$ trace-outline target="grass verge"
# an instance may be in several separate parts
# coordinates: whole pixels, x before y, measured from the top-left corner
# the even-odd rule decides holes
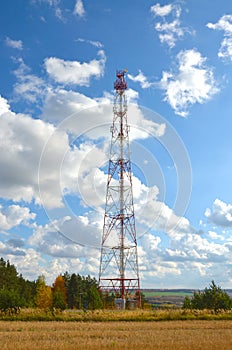
[[[223,311],[216,313],[210,310],[186,310],[180,309],[158,310],[99,310],[91,311],[73,310],[57,311],[51,312],[50,310],[32,309],[22,309],[20,313],[15,315],[10,315],[0,314],[0,320],[5,321],[50,321],[73,322],[71,321],[80,322],[118,322],[123,321],[127,322],[131,321],[136,322],[161,321],[173,321],[196,320],[232,320],[232,311]]]

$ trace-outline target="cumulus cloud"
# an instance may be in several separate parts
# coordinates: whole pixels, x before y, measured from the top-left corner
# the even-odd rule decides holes
[[[95,59],[89,62],[90,63],[84,62],[82,63],[78,61],[67,61],[55,57],[45,58],[45,68],[50,77],[59,83],[63,84],[67,84],[83,86],[89,86],[91,77],[100,78],[104,73],[106,58],[104,51],[101,49],[98,53],[99,59]]]
[[[150,82],[149,82],[147,78],[140,69],[139,72],[139,74],[135,76],[134,76],[130,74],[128,74],[128,78],[133,81],[136,82],[140,83],[140,84],[143,89],[151,87],[154,84]]]
[[[155,25],[155,29],[159,34],[159,38],[161,43],[167,44],[169,48],[173,48],[176,44],[177,41],[183,38],[184,34],[190,30],[181,26],[180,16],[182,11],[180,5],[176,4],[161,5],[158,3],[152,6],[151,6],[150,10],[154,17],[161,17],[162,21],[158,21]]]
[[[72,272],[80,271],[82,265],[78,259],[61,259],[57,258],[51,259],[44,259],[39,252],[32,248],[22,249],[16,249],[8,247],[9,252],[11,248],[11,253],[4,253],[1,249],[1,243],[0,248],[1,256],[5,259],[10,259],[10,262],[16,266],[18,272],[23,275],[23,277],[32,281],[37,279],[38,276],[44,275],[46,278],[46,282],[51,285],[54,281],[55,277],[62,273],[66,271],[74,271]]]
[[[223,15],[219,20],[217,23],[209,23],[208,22],[207,27],[214,30],[220,30],[224,32],[223,35],[223,39],[217,56],[223,59],[227,59],[232,60],[232,15]]]
[[[4,257],[5,255],[10,256],[8,255],[13,256],[25,256],[26,254],[24,250],[17,248],[11,247],[10,245],[4,244],[4,243],[0,241],[0,251],[1,257]]]
[[[83,1],[81,0],[77,0],[75,5],[73,13],[75,14],[73,15],[76,15],[80,17],[84,17],[86,13],[84,8]]]
[[[92,98],[77,92],[60,88],[57,88],[52,90],[48,91],[44,104],[42,116],[43,119],[56,123],[61,122],[59,127],[63,130],[68,130],[77,135],[84,135],[88,138],[94,139],[103,138],[108,140],[110,135],[109,130],[112,123],[112,107],[113,95],[105,93],[103,97],[97,98]],[[162,137],[165,133],[165,123],[153,120],[145,117],[143,111],[137,104],[138,93],[132,89],[128,89],[127,93],[128,105],[128,123],[131,127],[130,134],[130,140],[148,138],[149,134],[157,137]]]
[[[191,271],[191,275],[195,280],[199,280],[199,274],[203,277],[209,274],[220,277],[220,272],[215,272],[215,263],[231,264],[231,247],[225,240],[225,243],[214,241],[219,239],[222,240],[217,234],[211,232],[206,235],[204,233],[193,228],[188,220],[184,217],[178,217],[171,208],[157,199],[158,191],[154,189],[153,195],[148,195],[146,201],[144,198],[139,211],[137,207],[138,202],[135,199],[136,207],[136,216],[137,228],[141,225],[143,214],[139,215],[141,210],[145,207],[147,221],[142,222],[145,225],[150,226],[150,230],[139,237],[139,262],[142,268],[141,273],[144,281],[150,277],[161,279],[165,276],[166,278],[170,279],[166,286],[171,285],[171,281],[174,278],[177,284],[177,278],[172,276],[180,276],[182,280],[188,277],[189,271]],[[143,193],[142,198],[147,196]]]
[[[0,97],[0,115],[2,115],[9,111],[10,109],[10,107],[7,100],[1,96]]]
[[[164,71],[161,80],[161,88],[165,90],[165,101],[167,101],[177,114],[184,117],[188,115],[188,109],[196,103],[203,104],[212,98],[215,94],[219,92],[212,68],[206,65],[206,58],[202,56],[199,51],[193,49],[182,51],[177,55],[178,70],[174,73]]]
[[[209,238],[213,240],[220,240],[222,241],[226,239],[224,238],[223,235],[216,233],[218,232],[210,231],[209,229],[208,234]]]
[[[22,50],[23,48],[23,42],[20,40],[14,40],[8,37],[6,37],[5,42],[7,46],[15,49]]]
[[[40,226],[36,227],[33,234],[30,238],[28,242],[37,253],[50,257],[47,262],[43,262],[44,275],[50,279],[57,275],[66,271],[70,273],[78,271],[78,273],[85,275],[89,274],[97,276],[99,271],[99,264],[100,252],[99,248],[101,235],[101,229],[98,224],[93,221],[90,222],[88,216],[83,216],[73,217],[67,216],[58,220],[54,220],[44,226]],[[41,271],[42,266],[39,266],[39,271]]]
[[[173,6],[174,6],[173,4],[163,5],[163,6],[158,3],[155,5],[151,6],[150,11],[156,16],[164,17],[165,16],[169,15],[173,10]]]
[[[187,218],[176,215],[172,208],[168,207],[164,202],[158,200],[159,190],[156,186],[150,187],[142,186],[142,183],[140,186],[140,197],[135,200],[135,211],[137,220],[139,224],[143,226],[140,229],[139,235],[144,235],[147,231],[151,230],[160,232],[164,232],[170,236],[174,240],[178,241],[182,238],[187,234],[191,234],[196,233],[196,230],[192,227]]]
[[[31,118],[30,116],[21,114],[15,114],[9,110],[1,113],[0,126],[0,166],[1,170],[0,175],[0,197],[17,201],[23,200],[30,203],[34,198],[36,203],[40,203],[40,197],[38,187],[38,170],[41,154],[44,146],[47,140],[55,130],[54,126],[41,120]],[[57,132],[54,138],[53,153],[48,161],[46,165],[47,169],[46,174],[44,172],[40,180],[43,185],[47,187],[48,194],[59,207],[61,201],[59,191],[54,186],[54,178],[56,173],[59,178],[59,171],[55,165],[59,152],[63,158],[64,149],[69,148],[68,137],[64,132]],[[1,103],[7,107],[7,102],[1,99]]]
[[[25,241],[23,239],[19,238],[12,238],[8,240],[7,239],[7,244],[15,248],[21,248],[25,246]]]
[[[98,215],[93,212],[87,215],[81,216],[66,216],[59,219],[51,220],[50,223],[44,226],[38,226],[34,231],[33,235],[30,237],[29,242],[32,246],[47,254],[58,257],[67,257],[74,258],[76,255],[78,258],[89,256],[88,249],[95,248],[99,249],[100,245],[103,220],[103,216],[99,219]]]
[[[219,199],[215,199],[212,209],[207,208],[205,212],[205,215],[209,221],[218,226],[225,227],[232,227],[232,206],[231,204],[227,204],[225,203]]]
[[[78,111],[78,101],[85,104],[85,102],[92,104],[97,108],[99,114],[87,111],[81,115],[81,120],[76,117],[60,126],[56,127],[50,123],[21,114],[16,114],[10,111],[7,101],[1,97],[0,102],[2,106],[0,122],[0,165],[1,169],[0,178],[0,194],[2,198],[18,201],[23,200],[27,202],[34,200],[38,204],[45,203],[47,208],[62,207],[65,194],[75,192],[81,194],[81,198],[88,203],[95,206],[103,202],[103,190],[105,182],[105,175],[100,169],[106,162],[108,151],[108,143],[95,144],[96,137],[104,138],[109,136],[109,129],[112,122],[111,113],[112,105],[108,104],[107,109],[96,101],[76,93],[70,95],[59,91],[58,96],[67,95],[65,106]],[[134,138],[148,137],[148,130],[155,132],[155,135],[163,135],[166,126],[146,119],[135,105],[133,117]],[[88,186],[93,187],[93,191],[89,191]],[[51,111],[55,103],[51,103]],[[64,109],[64,114],[69,109]],[[103,126],[103,133],[100,126]]]
[[[25,207],[21,207],[18,205],[11,205],[4,208],[1,204],[0,207],[0,225],[1,229],[6,230],[8,230],[12,228],[21,224],[26,225],[30,222],[29,221],[33,220],[36,218],[36,214],[31,212],[29,208]]]

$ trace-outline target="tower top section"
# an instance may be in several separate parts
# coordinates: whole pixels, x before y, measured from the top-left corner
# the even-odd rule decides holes
[[[127,71],[127,69],[122,69],[124,70],[117,70],[116,72],[116,76],[117,78],[114,84],[114,89],[119,93],[123,93],[127,88],[127,84],[125,79],[125,75]]]

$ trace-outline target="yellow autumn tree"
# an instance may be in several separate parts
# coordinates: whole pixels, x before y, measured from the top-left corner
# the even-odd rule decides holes
[[[50,308],[52,305],[53,300],[52,291],[51,287],[47,286],[46,283],[45,278],[44,276],[40,276],[37,281],[36,292],[35,303],[38,308]]]

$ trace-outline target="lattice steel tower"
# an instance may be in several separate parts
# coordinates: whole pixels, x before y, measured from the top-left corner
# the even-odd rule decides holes
[[[114,292],[117,298],[124,300],[136,300],[138,306],[141,307],[140,285],[138,265],[137,245],[133,198],[132,187],[132,176],[129,143],[129,127],[127,123],[127,102],[125,92],[127,85],[125,78],[126,70],[116,72],[116,80],[114,84],[115,92],[113,110],[113,124],[111,127],[111,132],[112,136],[110,150],[106,198],[102,240],[99,279],[99,288],[102,293],[107,292]]]

